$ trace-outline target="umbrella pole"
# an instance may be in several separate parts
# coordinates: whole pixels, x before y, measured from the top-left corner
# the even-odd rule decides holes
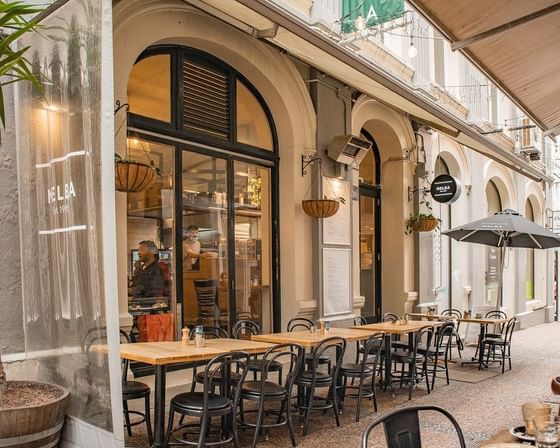
[[[506,240],[501,248],[501,255],[499,275],[498,288],[497,301],[496,306],[496,310],[499,310],[501,308],[503,301],[503,276],[505,257],[507,246]]]

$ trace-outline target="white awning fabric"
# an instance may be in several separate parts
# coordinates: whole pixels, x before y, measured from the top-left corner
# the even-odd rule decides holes
[[[401,112],[420,122],[446,133],[460,143],[536,181],[553,182],[552,178],[517,156],[509,149],[501,147],[437,104],[413,90],[411,86],[382,68],[368,61],[315,30],[302,20],[283,9],[270,0],[185,0],[189,3],[203,4],[230,18],[235,18],[236,25],[244,24],[253,28],[253,33],[283,49],[308,64]]]
[[[412,5],[450,41],[453,49],[461,51],[504,91],[508,94],[515,103],[548,133],[555,136],[560,134],[560,60],[558,50],[560,46],[560,0],[494,0],[490,2],[486,0],[473,0],[451,3],[446,0],[409,0]]]

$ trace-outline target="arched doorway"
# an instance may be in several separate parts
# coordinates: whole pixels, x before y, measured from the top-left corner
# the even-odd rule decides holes
[[[379,151],[374,139],[368,131],[361,129],[361,137],[368,140],[372,143],[372,148],[360,164],[359,169],[360,216],[359,220],[360,232],[359,248],[360,256],[360,294],[364,299],[364,306],[362,310],[362,316],[372,322],[380,320],[381,306],[381,201],[379,183],[380,183],[381,167]]]
[[[236,70],[213,56],[195,49],[176,46],[156,46],[147,50],[139,57],[130,73],[127,94],[130,106],[127,144],[129,156],[154,165],[159,171],[156,183],[143,193],[128,194],[128,249],[131,254],[129,276],[134,273],[136,240],[149,240],[155,243],[166,280],[164,293],[169,307],[180,319],[179,327],[200,324],[228,328],[240,317],[258,322],[263,331],[273,331],[274,316],[280,317],[279,286],[277,230],[278,220],[278,148],[275,127],[267,106],[257,90]],[[166,300],[156,302],[165,308]]]
[[[500,277],[499,275],[501,263],[501,253],[499,248],[493,247],[485,247],[486,255],[485,286],[485,305],[494,305],[497,303]],[[498,212],[502,211],[502,202],[498,188],[493,180],[489,180],[486,186],[487,216],[491,216]]]

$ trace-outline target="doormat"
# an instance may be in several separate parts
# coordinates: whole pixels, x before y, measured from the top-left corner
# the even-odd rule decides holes
[[[461,366],[460,362],[456,363],[450,361],[448,365],[450,381],[455,381],[469,383],[477,383],[497,376],[501,374],[501,368],[497,366],[489,369],[478,370],[478,365],[467,365]],[[436,373],[436,378],[446,380],[445,371],[441,371]]]

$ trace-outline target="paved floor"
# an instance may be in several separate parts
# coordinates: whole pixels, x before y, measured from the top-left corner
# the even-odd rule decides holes
[[[394,397],[388,392],[378,393],[379,414],[374,413],[372,403],[367,401],[363,404],[361,422],[355,423],[354,403],[349,401],[345,410],[340,428],[336,427],[332,414],[323,415],[319,412],[313,415],[308,436],[303,437],[298,427],[296,431],[298,446],[302,448],[321,447],[360,447],[361,432],[374,417],[397,407],[413,404],[436,404],[449,410],[457,419],[462,427],[470,447],[476,447],[498,430],[512,427],[522,422],[520,406],[526,401],[551,397],[550,384],[552,377],[560,375],[560,324],[554,323],[534,327],[514,333],[512,342],[513,370],[476,383],[470,383],[454,381],[448,386],[443,379],[436,380],[436,388],[429,396],[423,386],[414,391],[412,402],[407,401],[407,392],[399,389]],[[422,420],[424,447],[454,447],[458,446],[452,434],[452,428],[442,419],[432,414]],[[271,433],[268,441],[263,438],[258,447],[291,447],[286,428],[281,428]],[[134,438],[127,438],[127,445],[141,448],[149,446],[143,440],[140,428],[136,426]],[[382,432],[375,431],[370,440],[370,447],[384,447]],[[252,433],[242,434],[242,446],[249,446]],[[463,358],[471,357],[473,348],[467,348]],[[490,367],[498,372],[499,366]]]

